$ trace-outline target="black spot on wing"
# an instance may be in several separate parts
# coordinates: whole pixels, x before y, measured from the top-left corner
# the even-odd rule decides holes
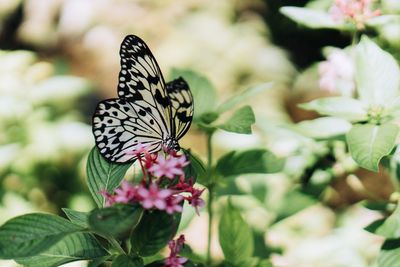
[[[169,106],[170,105],[170,101],[166,96],[165,98],[157,88],[155,95],[155,100],[165,108]]]

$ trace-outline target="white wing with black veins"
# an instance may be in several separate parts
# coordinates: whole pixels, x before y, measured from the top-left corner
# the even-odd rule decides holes
[[[177,141],[188,131],[192,120],[194,109],[193,101],[193,97],[190,90],[188,85],[183,78],[178,78],[166,84],[167,93],[171,103],[171,117],[173,121],[174,131]]]
[[[132,153],[138,143],[145,145],[150,153],[154,153],[163,149],[163,145],[170,143],[175,144],[189,129],[193,114],[193,97],[186,82],[181,78],[174,80],[166,85],[157,62],[146,44],[139,37],[132,35],[127,35],[123,41],[120,48],[121,64],[121,69],[119,74],[118,93],[119,98],[105,100],[99,103],[93,117],[93,129],[96,145],[102,156],[112,162],[123,163],[136,160],[136,156]]]

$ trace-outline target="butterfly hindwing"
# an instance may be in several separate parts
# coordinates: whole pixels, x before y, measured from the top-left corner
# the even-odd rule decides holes
[[[140,143],[147,146],[149,152],[154,152],[161,149],[162,137],[161,135],[162,131],[160,125],[146,109],[132,102],[127,101],[123,99],[111,99],[103,101],[98,104],[93,120],[93,130],[96,144],[101,154],[110,161],[122,163],[137,159],[131,153],[139,142]]]
[[[170,103],[165,88],[165,83],[160,69],[155,59],[150,50],[143,40],[136,36],[132,35],[127,35],[123,41],[120,48],[121,68],[119,75],[118,96],[136,103],[147,105],[151,112],[163,125],[163,133],[171,135],[171,124]]]
[[[186,133],[190,126],[192,120],[194,108],[193,103],[193,97],[190,90],[188,85],[183,78],[178,78],[166,84],[166,90],[171,103],[171,117],[173,121],[175,135],[177,140],[178,140]]]

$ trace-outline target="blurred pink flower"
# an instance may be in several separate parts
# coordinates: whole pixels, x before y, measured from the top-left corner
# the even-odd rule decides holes
[[[115,195],[113,195],[109,193],[105,190],[101,190],[100,193],[105,199],[105,206],[107,207],[111,206],[115,203],[116,203],[114,196]]]
[[[115,189],[114,194],[115,192],[114,198],[115,202],[121,203],[125,203],[126,204],[134,200],[136,196],[137,187],[128,182],[129,181],[124,180],[119,188]]]
[[[160,177],[164,176],[170,179],[172,179],[177,175],[182,175],[184,174],[183,167],[189,164],[189,163],[184,155],[180,156],[171,156],[167,158],[161,155],[157,158],[157,162],[152,165],[148,170],[153,176]]]
[[[353,62],[348,54],[342,50],[338,49],[332,52],[331,52],[326,61],[319,63],[319,71],[320,77],[319,84],[321,89],[332,93],[339,91],[343,95],[350,96],[353,92],[355,87],[354,76],[354,66]]]
[[[335,2],[332,6],[329,11],[332,17],[336,21],[343,22],[347,20],[354,22],[358,29],[364,29],[366,21],[371,18],[381,15],[380,10],[372,10],[372,5],[375,0],[335,0]]]
[[[199,208],[200,208],[204,207],[205,203],[203,199],[200,198],[205,189],[205,188],[200,190],[193,187],[193,179],[188,179],[188,182],[186,182],[184,176],[180,176],[178,183],[172,188],[181,192],[189,193],[190,195],[184,197],[184,199],[188,201],[190,205],[194,207],[196,211],[196,212],[199,216]]]
[[[179,195],[175,196],[171,196],[166,199],[166,206],[165,210],[168,214],[172,214],[175,212],[182,212],[183,208],[181,204],[181,203],[184,199],[184,197]]]
[[[160,210],[165,210],[167,206],[166,199],[171,196],[172,192],[171,190],[167,189],[160,189],[157,184],[153,183],[149,186],[149,189],[148,189],[142,185],[137,189],[137,193],[141,200],[140,201],[141,205],[146,209],[150,209],[154,207]]]
[[[170,256],[164,262],[166,267],[184,267],[184,265],[183,264],[187,262],[188,259],[183,257],[175,256]]]
[[[135,155],[140,156],[141,154],[145,154],[149,152],[147,151],[148,145],[143,144],[139,142],[140,143],[138,143],[134,146],[132,150],[129,151],[125,154],[130,155]]]
[[[194,207],[196,211],[197,215],[201,215],[199,213],[199,208],[201,208],[205,206],[205,202],[204,200],[200,198],[202,193],[204,192],[205,188],[201,190],[193,188],[193,189],[190,196],[186,198],[190,205]]]
[[[168,246],[170,250],[170,254],[168,258],[164,262],[166,267],[182,267],[185,265],[183,265],[187,260],[187,258],[177,256],[182,249],[184,245],[185,240],[184,235],[180,235],[180,236],[177,240],[173,240],[169,241]]]

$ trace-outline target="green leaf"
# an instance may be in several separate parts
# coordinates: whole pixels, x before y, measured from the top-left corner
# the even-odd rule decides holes
[[[243,261],[233,263],[228,260],[226,260],[223,262],[223,266],[226,267],[244,267],[242,266],[251,267],[258,267],[259,259],[254,257],[250,258],[249,258],[242,260]]]
[[[243,219],[240,214],[239,211],[234,208],[230,202],[229,202],[222,214],[219,225],[219,240],[221,247],[226,259],[235,264],[239,263],[251,257],[253,253],[254,249],[254,244],[252,232],[250,228]]]
[[[205,181],[207,175],[206,172],[205,166],[203,162],[197,155],[193,154],[190,150],[186,150],[184,149],[185,154],[188,155],[188,159],[191,163],[184,168],[185,176],[185,177],[190,178],[194,178],[194,182],[198,181],[199,182]]]
[[[86,228],[88,228],[88,224],[87,222],[89,214],[89,212],[83,212],[77,211],[70,209],[66,208],[62,208],[63,211],[71,222],[79,226]]]
[[[366,121],[368,117],[366,108],[364,104],[356,99],[344,97],[329,97],[317,99],[307,103],[301,104],[299,106],[304,109],[309,110],[314,110],[322,115],[326,115],[331,116],[342,118],[351,121]]]
[[[343,29],[345,25],[334,21],[328,12],[327,12],[305,8],[287,6],[280,8],[280,12],[294,21],[309,28],[314,29],[319,29],[323,28],[332,29]]]
[[[180,214],[170,215],[162,211],[151,211],[153,212],[146,211],[143,216],[138,226],[133,230],[131,237],[131,241],[132,251],[142,256],[150,256],[156,253],[167,245],[168,241],[172,239],[176,232],[178,228],[180,220]]]
[[[0,258],[8,259],[34,256],[48,249],[68,234],[82,230],[82,228],[74,224],[63,218],[54,215],[37,213],[33,213],[16,217],[8,221],[0,227]]]
[[[263,260],[256,266],[259,267],[273,267],[272,263],[268,260]]]
[[[377,260],[378,264],[379,267],[393,267],[397,266],[400,261],[400,239],[396,239],[392,240],[386,240],[382,246],[381,249],[380,253]]]
[[[362,206],[368,209],[378,211],[383,211],[383,212],[387,211],[389,203],[386,201],[380,201],[368,200],[364,200],[359,203],[362,204]]]
[[[91,229],[95,232],[104,236],[119,237],[128,232],[132,229],[138,224],[141,217],[143,213],[143,209],[139,206],[121,205],[115,205],[115,206],[93,210],[90,214],[88,219],[88,223]]]
[[[356,76],[355,76],[359,97],[363,102],[375,107],[377,106],[386,107],[399,95],[400,81],[400,70],[398,64],[391,54],[382,50],[379,46],[365,36],[364,35],[361,41],[356,48]]]
[[[273,154],[269,151],[264,149],[251,149],[253,150],[240,151],[242,152],[233,151],[226,154],[219,159],[216,166],[216,170],[223,176],[231,176],[244,174],[251,173],[274,173],[279,171],[283,168],[284,160],[278,158]]]
[[[145,265],[145,267],[165,267],[165,265],[164,261],[157,261],[153,262],[149,264]],[[187,267],[205,267],[204,265],[200,264],[195,264],[191,261],[190,260],[188,261],[182,266]]]
[[[214,111],[216,107],[216,102],[217,98],[216,91],[214,87],[210,81],[205,77],[195,72],[190,70],[177,69],[173,69],[170,75],[172,79],[183,77],[189,85],[191,91],[194,99],[195,110],[193,120],[198,121],[203,114]]]
[[[102,248],[100,244],[92,235],[85,233],[73,233],[66,236],[54,245],[45,251],[41,252],[40,254],[24,258],[20,258],[16,259],[17,262],[25,266],[34,267],[58,266],[66,263],[75,261],[84,260],[89,260],[97,258],[101,258],[107,255],[107,252]]]
[[[275,223],[288,217],[294,215],[294,214],[303,210],[306,208],[316,204],[317,200],[316,199],[312,197],[302,193],[297,190],[293,190],[288,192],[287,192],[280,202],[279,203],[276,212],[277,215],[274,222]]]
[[[393,124],[371,125],[373,124],[355,124],[346,136],[346,138],[352,158],[362,167],[377,172],[379,169],[379,163],[382,158],[390,153],[394,147],[397,135],[399,130],[397,126]]]
[[[366,227],[366,230],[375,234],[380,235],[386,238],[391,239],[396,239],[400,238],[400,205],[397,205],[396,209],[395,210],[388,218],[380,220],[378,220],[372,223]]]
[[[333,137],[345,134],[350,130],[352,125],[347,121],[343,119],[332,117],[323,117],[312,120],[309,120],[300,122],[295,125],[295,130],[308,137],[313,138],[320,139],[324,139]]]
[[[111,267],[142,267],[144,266],[143,259],[142,259],[138,257],[132,257],[125,255],[120,255],[115,259],[114,259],[112,264]]]
[[[265,83],[254,86],[234,96],[226,101],[218,107],[217,111],[218,113],[222,113],[226,111],[231,109],[238,104],[243,102],[244,101],[248,98],[253,97],[262,92],[273,87],[273,82],[268,82],[270,83]]]
[[[99,207],[103,207],[105,203],[105,198],[99,193],[103,190],[106,190],[107,192],[112,193],[114,189],[118,187],[124,177],[125,174],[131,165],[131,163],[125,164],[117,164],[109,162],[103,158],[95,146],[90,152],[88,159],[86,171],[87,171],[87,180],[89,189],[96,203]]]
[[[388,24],[396,23],[396,24],[400,23],[400,17],[399,15],[395,15],[392,14],[388,15],[382,15],[371,18],[370,18],[366,21],[366,25],[369,27],[375,27],[379,30],[380,27],[383,27]]]
[[[103,263],[107,261],[114,256],[111,255],[108,255],[106,256],[93,259],[88,263],[87,267],[97,267],[101,265]]]
[[[216,126],[219,128],[229,132],[232,132],[244,134],[251,134],[251,125],[255,123],[255,117],[252,108],[249,106],[245,106],[235,111],[231,117],[225,122]]]

